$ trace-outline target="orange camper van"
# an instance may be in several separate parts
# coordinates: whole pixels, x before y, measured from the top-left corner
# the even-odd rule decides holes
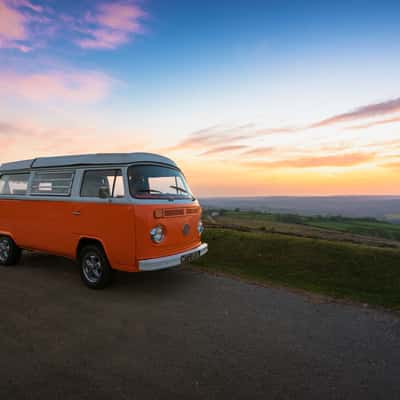
[[[67,257],[78,261],[83,282],[90,288],[103,288],[111,281],[113,269],[132,272],[158,270],[188,263],[208,252],[208,245],[200,240],[203,230],[200,205],[190,190],[183,174],[173,161],[160,155],[145,153],[128,153],[124,154],[97,154],[40,158],[1,164],[0,169],[0,265],[10,265],[18,263],[22,249],[37,250]]]

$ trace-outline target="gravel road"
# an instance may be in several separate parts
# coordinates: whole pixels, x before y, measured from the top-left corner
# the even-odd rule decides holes
[[[394,315],[357,306],[317,301],[286,290],[256,286],[225,277],[215,277],[188,267],[168,271],[142,274],[117,274],[115,284],[107,290],[93,291],[82,286],[76,265],[68,260],[38,253],[27,253],[18,267],[0,268],[0,399],[210,399],[400,399],[400,319]]]

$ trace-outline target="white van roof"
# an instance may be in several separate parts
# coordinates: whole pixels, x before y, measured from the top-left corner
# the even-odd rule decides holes
[[[169,165],[174,167],[178,167],[175,162],[168,158],[160,155],[149,153],[115,153],[93,154],[49,157],[44,157],[28,160],[18,161],[6,163],[0,165],[0,172],[10,171],[25,170],[33,168],[57,167],[76,166],[101,165],[129,164],[147,162],[160,163]]]

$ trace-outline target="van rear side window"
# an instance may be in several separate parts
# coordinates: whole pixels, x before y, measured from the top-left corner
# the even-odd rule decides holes
[[[31,190],[31,194],[36,195],[69,196],[71,192],[72,182],[73,182],[74,172],[35,172],[33,177]]]
[[[0,176],[0,195],[26,195],[27,193],[28,182],[29,178],[29,174],[20,174],[6,175],[8,174]]]
[[[81,189],[81,197],[86,197],[109,198],[109,197],[118,198],[124,197],[125,194],[123,180],[121,170],[91,170],[85,172]]]

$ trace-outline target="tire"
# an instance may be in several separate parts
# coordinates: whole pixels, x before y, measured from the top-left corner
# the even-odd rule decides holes
[[[80,252],[79,257],[80,273],[83,283],[91,289],[101,289],[107,286],[111,283],[113,275],[113,271],[108,261],[103,248],[99,245],[94,244],[85,246]]]
[[[21,257],[22,250],[19,248],[11,237],[2,235],[0,238],[0,265],[9,266],[14,265],[18,263]]]

